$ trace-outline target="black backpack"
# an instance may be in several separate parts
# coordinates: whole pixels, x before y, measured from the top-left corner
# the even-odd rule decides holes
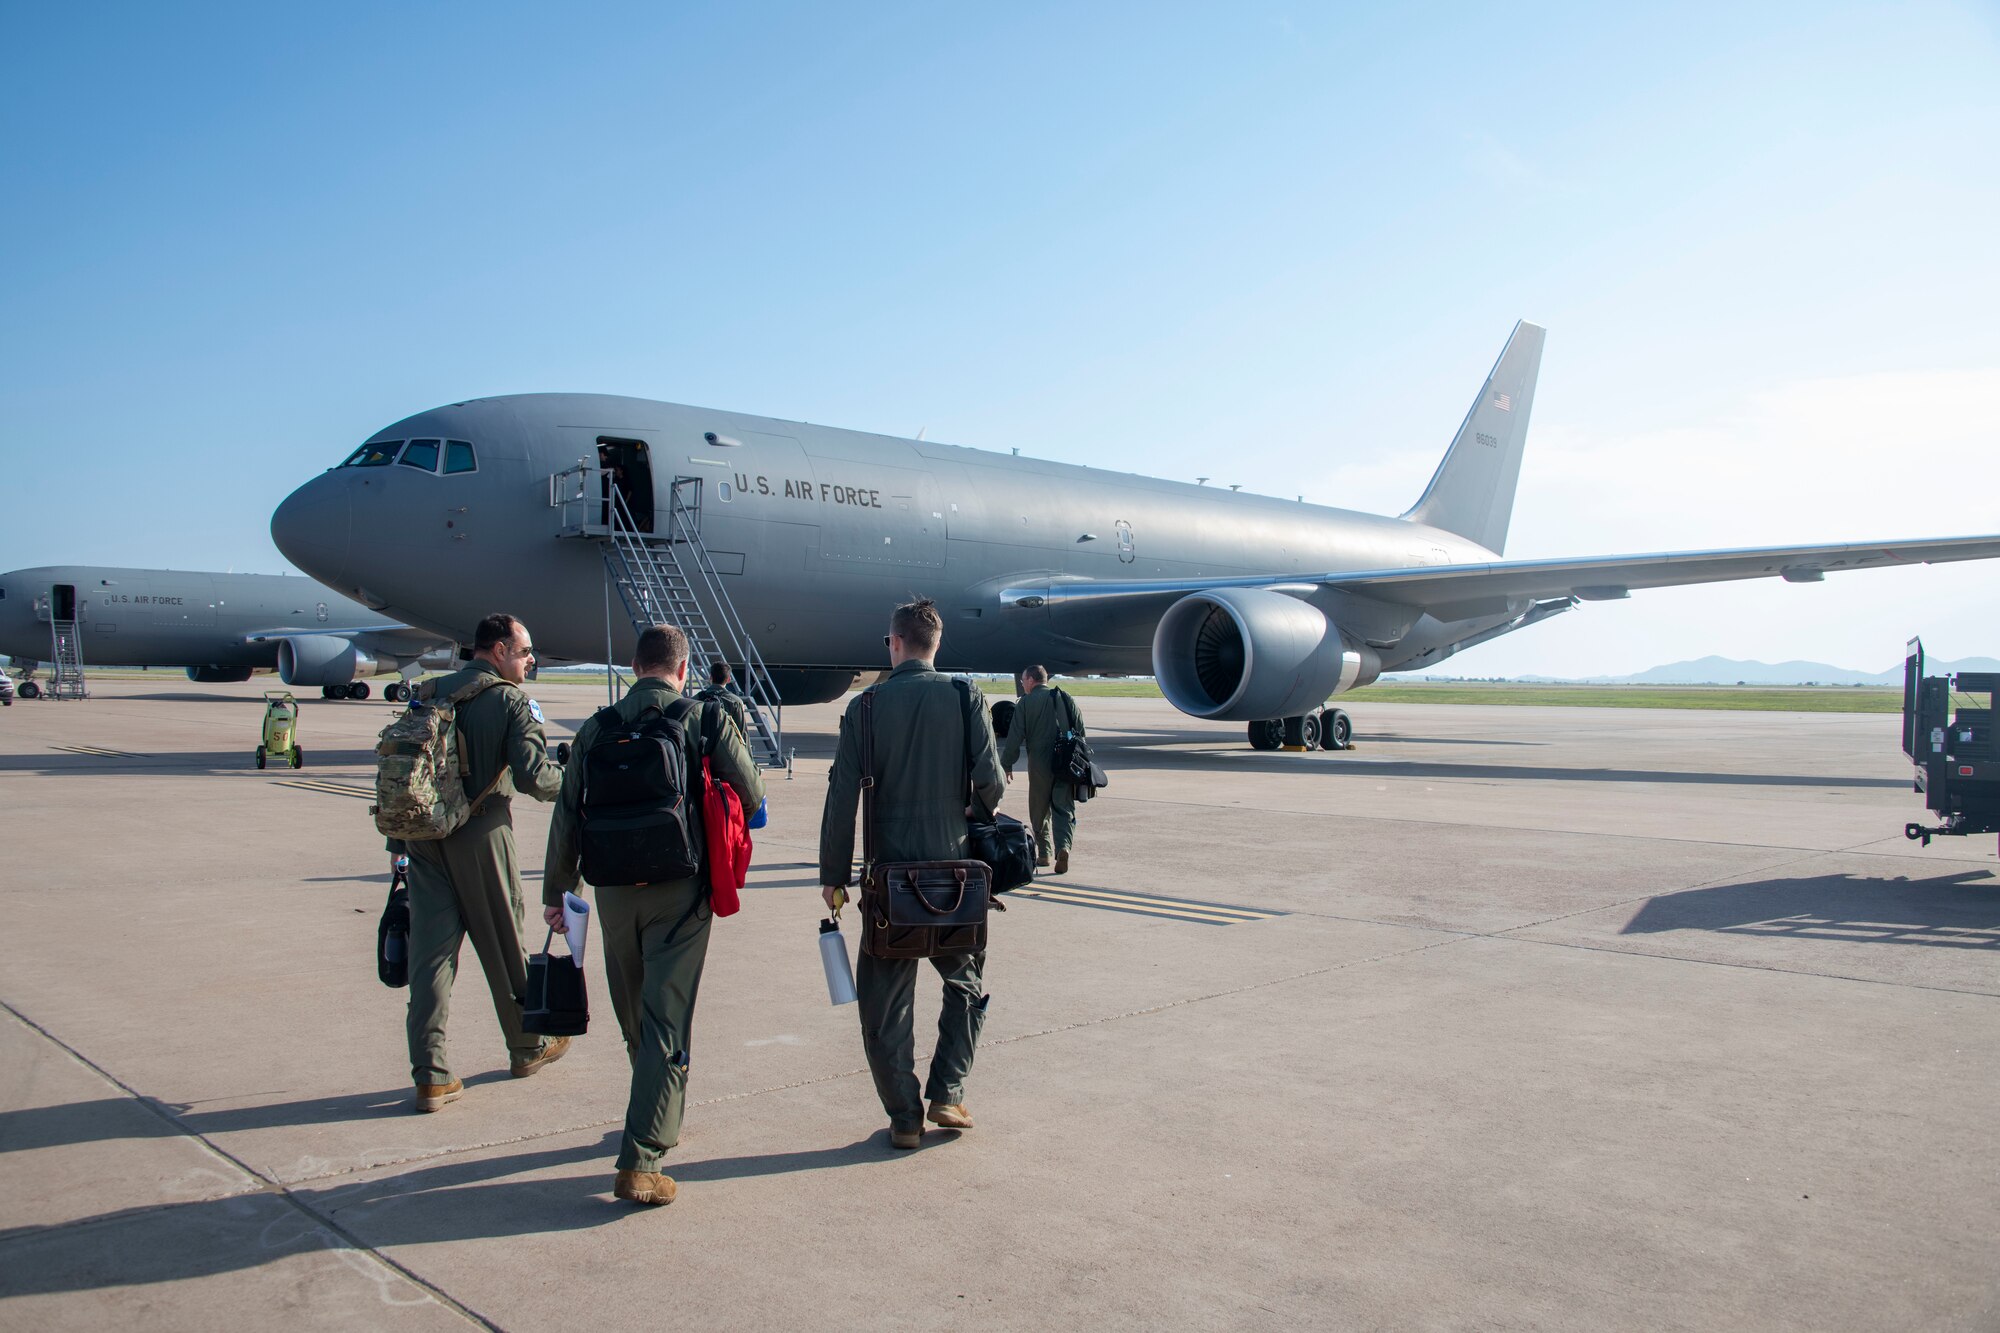
[[[597,712],[598,734],[585,755],[580,825],[581,873],[594,885],[645,885],[693,878],[701,869],[704,839],[700,807],[700,743],[686,728],[691,716],[701,713],[704,733],[715,728],[706,724],[720,712],[687,699],[670,710],[648,707],[635,722],[625,722],[613,707]]]
[[[725,686],[711,685],[698,693],[696,699],[716,702],[725,707],[747,739],[749,733],[747,718],[747,708],[742,696]]]

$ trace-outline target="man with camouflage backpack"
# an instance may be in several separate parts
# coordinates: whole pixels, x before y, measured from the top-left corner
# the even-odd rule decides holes
[[[418,687],[412,712],[449,704],[453,763],[389,779],[397,764],[388,731],[380,748],[378,827],[407,829],[408,837],[389,837],[389,850],[408,854],[410,899],[408,1041],[418,1112],[433,1112],[462,1096],[463,1082],[451,1073],[446,1059],[445,1028],[461,945],[469,934],[487,981],[516,1078],[530,1076],[566,1053],[570,1038],[543,1039],[523,1031],[520,996],[526,988],[526,959],[522,944],[523,898],[511,818],[511,797],[516,791],[549,802],[561,789],[562,769],[548,758],[540,708],[520,689],[535,658],[526,627],[513,616],[497,613],[479,622],[469,667]],[[463,784],[461,792],[434,790],[439,776]]]

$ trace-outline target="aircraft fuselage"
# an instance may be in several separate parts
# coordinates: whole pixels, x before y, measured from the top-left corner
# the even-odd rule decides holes
[[[545,393],[477,400],[419,413],[372,436],[373,441],[465,441],[476,466],[455,472],[389,463],[338,466],[299,488],[274,515],[275,540],[299,567],[384,614],[465,642],[480,615],[503,609],[523,617],[544,654],[583,661],[607,657],[628,656],[633,633],[620,607],[607,608],[604,566],[596,543],[559,537],[564,512],[551,502],[551,476],[579,463],[596,465],[603,441],[644,444],[661,521],[675,476],[701,477],[701,534],[765,660],[775,667],[879,668],[888,611],[918,594],[937,600],[947,628],[939,666],[951,670],[1011,672],[1033,661],[1059,672],[1148,673],[1155,616],[1068,611],[1057,598],[1001,600],[1001,590],[1076,580],[1220,579],[1490,560],[1491,553],[1457,535],[1392,518],[974,449],[623,397]],[[1517,615],[1527,603],[1449,627],[1415,616],[1395,628],[1398,641],[1439,644]]]

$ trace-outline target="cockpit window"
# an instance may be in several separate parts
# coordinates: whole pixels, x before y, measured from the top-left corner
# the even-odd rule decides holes
[[[446,442],[446,450],[444,470],[446,474],[465,473],[475,471],[477,466],[473,447],[471,443],[460,440],[451,440]]]
[[[435,439],[412,439],[399,460],[402,465],[417,468],[429,472],[436,472],[442,441]]]
[[[361,446],[343,462],[342,467],[368,467],[385,466],[393,462],[403,442],[399,440],[367,443]]]

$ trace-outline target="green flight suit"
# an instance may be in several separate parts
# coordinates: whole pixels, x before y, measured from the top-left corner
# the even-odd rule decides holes
[[[522,1030],[520,997],[526,988],[526,957],[522,942],[523,901],[511,815],[511,798],[517,791],[542,801],[554,799],[562,779],[562,768],[547,757],[544,729],[525,692],[508,682],[485,690],[459,707],[456,722],[464,743],[467,794],[476,796],[504,768],[506,773],[464,826],[442,840],[389,841],[390,850],[409,855],[410,931],[407,1036],[414,1083],[442,1085],[453,1081],[446,1055],[445,1031],[461,945],[469,934],[484,972],[512,1063],[526,1062],[538,1055],[546,1040]],[[427,696],[446,697],[481,675],[499,676],[491,665],[476,660],[466,668],[419,687]]]
[[[1053,766],[1054,748],[1072,727],[1080,736],[1085,734],[1079,710],[1075,712],[1073,699],[1050,685],[1043,684],[1019,700],[1000,759],[1009,774],[1025,749],[1028,761],[1030,823],[1035,835],[1039,860],[1072,849],[1076,824],[1076,807],[1070,783],[1056,781]]]
[[[603,946],[608,992],[627,1047],[633,1075],[617,1170],[657,1171],[663,1154],[677,1144],[683,1118],[693,1015],[712,924],[705,877],[640,886],[597,885],[596,933]],[[579,729],[552,820],[544,869],[544,904],[559,907],[563,894],[579,885],[584,758],[602,730],[595,716]],[[721,704],[696,704],[683,724],[697,745],[705,706],[722,709],[719,734],[711,756],[711,773],[735,790],[748,816],[765,798],[761,775],[733,718]],[[615,708],[621,721],[634,723],[649,707],[667,711],[684,697],[668,680],[641,676]],[[698,800],[692,817],[700,819]]]
[[[925,662],[910,660],[874,688],[878,855],[883,862],[966,858],[968,804],[990,819],[1005,790],[989,716],[976,687],[971,690],[970,711],[951,679]],[[918,960],[881,960],[864,952],[859,957],[856,980],[864,1048],[879,1096],[896,1131],[920,1131],[925,1110],[914,1071],[914,995]],[[983,989],[984,953],[942,956],[930,960],[945,982],[937,1042],[923,1096],[932,1101],[960,1105],[989,999]],[[820,861],[821,884],[846,887],[851,880],[861,773],[858,698],[843,717],[823,815]]]

